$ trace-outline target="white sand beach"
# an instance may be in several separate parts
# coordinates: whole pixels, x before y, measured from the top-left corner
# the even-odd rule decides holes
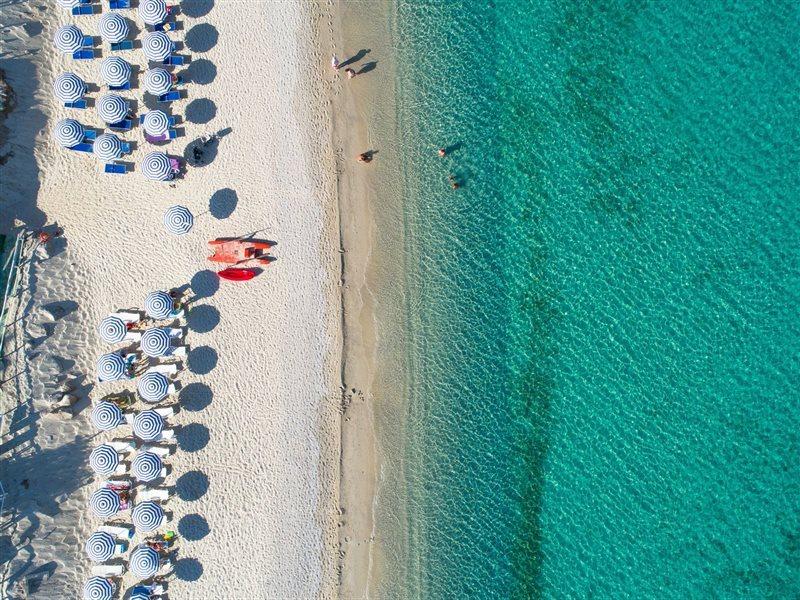
[[[109,347],[98,338],[96,324],[114,309],[141,307],[147,292],[190,284],[196,297],[187,318],[189,354],[180,376],[179,413],[168,422],[177,428],[177,450],[167,461],[172,470],[165,483],[176,491],[165,507],[172,513],[171,527],[181,535],[174,574],[168,578],[168,598],[310,598],[335,596],[337,580],[341,347],[340,261],[335,159],[331,146],[329,58],[316,43],[317,8],[302,2],[185,1],[177,18],[183,29],[170,35],[193,61],[182,69],[187,97],[169,106],[185,133],[163,149],[182,160],[187,147],[202,135],[225,132],[200,166],[189,166],[182,177],[170,183],[147,181],[139,171],[117,176],[102,173],[102,163],[90,155],[65,150],[53,141],[49,130],[58,119],[73,117],[87,126],[102,127],[94,110],[67,110],[56,101],[50,88],[55,75],[68,70],[99,86],[99,61],[75,61],[52,48],[55,28],[70,21],[93,35],[100,15],[73,17],[54,3],[0,3],[0,58],[17,101],[0,134],[0,223],[6,231],[13,219],[32,230],[57,222],[65,236],[50,242],[48,259],[39,253],[26,267],[5,350],[9,357],[3,378],[0,480],[8,491],[0,534],[0,559],[4,591],[12,598],[78,598],[91,568],[82,543],[101,522],[88,511],[87,498],[99,486],[87,463],[91,448],[114,435],[96,433],[89,420],[90,402],[119,387],[96,384],[95,359]],[[251,234],[275,241],[275,261],[249,283],[219,281],[207,259],[210,238]],[[81,380],[74,419],[44,414],[58,373],[67,371]],[[161,219],[166,207],[183,203],[196,214],[194,230],[181,238],[166,233]],[[120,136],[137,146],[127,162],[136,164],[151,147],[137,128]],[[138,105],[137,115],[156,105],[137,88],[121,93]],[[147,64],[139,49],[118,54],[143,70]],[[134,11],[123,13],[140,30]],[[96,87],[88,95],[95,99],[103,92]]]

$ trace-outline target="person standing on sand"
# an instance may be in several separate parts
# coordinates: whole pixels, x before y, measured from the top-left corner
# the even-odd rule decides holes
[[[331,59],[331,65],[334,70],[338,71],[339,69],[340,63],[338,59],[335,54],[334,54]]]
[[[356,76],[356,72],[351,68],[346,68],[345,71],[348,77],[348,79],[351,79]]]

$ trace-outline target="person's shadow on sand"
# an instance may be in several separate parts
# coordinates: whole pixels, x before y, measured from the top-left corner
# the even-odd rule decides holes
[[[372,61],[367,63],[366,63],[361,67],[359,71],[357,71],[357,75],[360,75],[368,73],[375,69],[377,65],[377,61]]]
[[[371,49],[361,49],[353,56],[345,60],[339,64],[339,70],[352,65],[361,60],[368,54],[371,52]]]

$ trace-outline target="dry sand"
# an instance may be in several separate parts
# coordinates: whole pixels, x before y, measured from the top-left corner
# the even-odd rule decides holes
[[[27,267],[7,350],[12,352],[5,378],[3,444],[0,478],[9,491],[0,539],[3,585],[13,597],[24,597],[25,579],[33,579],[30,598],[76,598],[91,567],[82,550],[83,539],[100,523],[87,511],[86,498],[97,487],[86,463],[89,450],[109,434],[94,439],[87,406],[112,388],[94,384],[94,360],[105,348],[94,331],[99,320],[113,309],[142,305],[146,292],[190,283],[198,298],[188,316],[190,355],[180,379],[182,409],[171,422],[180,428],[167,483],[177,489],[169,504],[173,527],[182,535],[175,575],[169,582],[169,598],[307,598],[336,596],[341,354],[341,316],[339,231],[329,98],[333,79],[315,33],[322,23],[316,7],[302,3],[194,0],[183,4],[183,30],[172,35],[193,59],[186,70],[188,98],[170,106],[173,114],[184,116],[185,135],[165,147],[177,157],[199,136],[229,128],[207,165],[192,168],[173,185],[147,181],[138,171],[122,176],[103,175],[96,159],[62,149],[50,138],[50,126],[68,115],[90,126],[102,126],[94,111],[69,111],[57,105],[50,88],[54,76],[68,69],[97,84],[99,61],[77,62],[56,53],[50,41],[57,26],[74,21],[88,34],[96,32],[97,16],[73,18],[52,3],[0,3],[0,55],[18,102],[7,123],[6,142],[0,149],[0,221],[4,227],[15,217],[33,229],[56,221],[65,231],[65,240],[51,243],[49,260],[35,258]],[[208,239],[253,233],[277,241],[276,262],[249,284],[219,282],[206,260]],[[84,380],[78,415],[70,421],[42,415],[55,373],[66,368]],[[165,208],[183,203],[199,215],[192,233],[180,238],[167,235],[161,221]],[[131,160],[136,163],[149,148],[138,129],[121,137],[138,145]],[[141,90],[122,93],[146,109]],[[144,68],[140,49],[122,56]]]

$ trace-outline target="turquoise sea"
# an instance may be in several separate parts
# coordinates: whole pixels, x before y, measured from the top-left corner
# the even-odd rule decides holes
[[[387,460],[403,477],[387,475],[384,496],[399,499],[404,510],[380,516],[378,531],[389,539],[381,598],[796,598],[800,593],[800,5],[796,2],[601,2],[396,0],[394,25],[398,52],[397,102],[404,229],[404,373],[407,394],[399,457]],[[461,180],[461,190],[450,190],[449,173]],[[453,147],[445,159],[435,156],[438,146]]]

